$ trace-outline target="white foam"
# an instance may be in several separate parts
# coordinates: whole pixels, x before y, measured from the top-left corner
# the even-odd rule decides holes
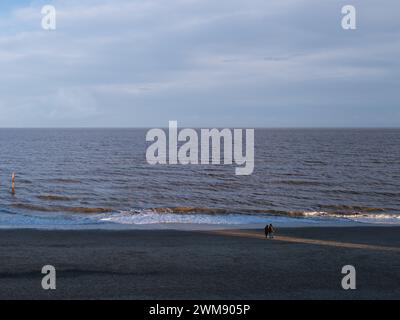
[[[304,212],[304,217],[297,217],[249,214],[213,214],[191,213],[160,213],[149,210],[133,210],[129,211],[124,211],[100,217],[100,221],[128,225],[140,225],[185,224],[198,225],[202,224],[207,225],[244,225],[273,223],[281,225],[306,224],[319,224],[324,225],[328,223],[352,223],[391,224],[400,224],[400,216],[396,215],[382,214],[360,214],[348,215],[332,214],[327,212],[317,211]]]
[[[125,224],[135,224],[139,225],[148,224],[196,224],[219,225],[236,225],[251,224],[266,223],[271,221],[278,222],[288,222],[296,218],[289,217],[252,215],[234,214],[225,214],[221,215],[215,214],[193,214],[187,213],[183,214],[173,213],[156,213],[149,211],[138,212],[135,210],[133,211],[125,211],[105,217],[101,218],[101,221]]]
[[[396,214],[374,214],[370,213],[368,214],[364,213],[342,214],[338,214],[330,213],[322,211],[314,211],[310,212],[305,212],[303,216],[308,217],[334,218],[344,220],[350,220],[355,222],[375,224],[387,224],[396,225],[400,224],[400,215]]]
[[[50,229],[115,228],[172,228],[183,229],[214,228],[229,227],[236,228],[246,226],[254,226],[261,227],[268,223],[272,223],[277,226],[283,227],[314,226],[350,226],[356,224],[361,224],[400,225],[400,215],[380,214],[357,214],[347,215],[333,214],[321,211],[315,211],[305,212],[303,217],[277,216],[262,214],[216,214],[194,213],[161,213],[148,210],[131,210],[125,211],[90,215],[70,214],[19,214],[2,211],[0,215],[0,228],[43,228]]]

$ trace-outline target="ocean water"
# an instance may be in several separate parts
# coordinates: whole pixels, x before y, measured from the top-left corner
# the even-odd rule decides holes
[[[251,176],[234,176],[235,165],[148,165],[145,159],[146,148],[150,144],[145,141],[146,129],[0,129],[0,226],[74,226],[115,224],[132,225],[182,223],[201,224],[240,224],[263,223],[271,221],[307,221],[318,224],[327,221],[352,221],[372,223],[400,224],[400,130],[394,129],[255,129],[255,169]],[[14,195],[9,191],[12,171],[16,172],[16,191]]]

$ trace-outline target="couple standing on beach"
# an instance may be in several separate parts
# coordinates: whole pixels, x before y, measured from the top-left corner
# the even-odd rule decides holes
[[[275,238],[274,237],[275,230],[272,224],[267,224],[264,229],[266,238],[269,239]]]

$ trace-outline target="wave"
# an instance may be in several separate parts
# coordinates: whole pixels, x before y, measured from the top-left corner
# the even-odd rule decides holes
[[[332,220],[349,221],[371,223],[394,224],[400,224],[400,214],[393,214],[350,212],[305,211],[289,211],[267,210],[249,210],[251,209],[239,210],[220,209],[201,207],[161,207],[163,208],[143,209],[134,209],[117,213],[102,217],[102,221],[114,222],[124,224],[157,224],[176,223],[205,224],[242,224],[265,223],[272,220],[283,222],[293,221],[297,220],[318,222]]]
[[[132,209],[131,212],[136,213],[149,212],[161,214],[169,213],[178,214],[202,214],[213,215],[236,214],[249,215],[260,214],[280,216],[300,217],[304,215],[304,211],[288,211],[268,209],[242,209],[220,208],[201,207],[183,206],[178,206],[176,207],[160,207],[144,209]]]
[[[94,223],[99,222],[109,222],[121,224],[166,224],[170,223],[205,224],[224,224],[228,225],[243,224],[258,224],[270,222],[278,222],[284,224],[290,222],[322,223],[328,221],[349,221],[367,223],[393,224],[400,225],[400,214],[398,211],[386,212],[389,209],[358,206],[344,205],[331,205],[319,206],[326,208],[321,210],[297,210],[289,211],[285,210],[257,209],[246,208],[242,209],[199,207],[192,206],[158,207],[145,209],[141,208],[119,211],[109,208],[84,206],[60,206],[52,205],[46,206],[27,203],[15,203],[11,207],[34,212],[32,214],[45,213],[77,213],[71,217],[90,216]]]
[[[56,206],[41,206],[32,204],[20,203],[16,203],[11,206],[15,208],[28,210],[40,212],[63,212],[78,213],[87,214],[106,213],[114,211],[114,210],[109,208],[89,207],[78,207]]]
[[[304,216],[306,217],[310,217],[310,216],[314,217],[318,216],[323,217],[329,217],[350,218],[357,218],[362,217],[369,218],[374,219],[372,218],[381,219],[400,219],[400,214],[373,214],[354,212],[356,213],[341,213],[317,211],[312,211],[308,212],[304,212]]]
[[[108,222],[120,224],[141,225],[183,224],[198,225],[234,225],[257,224],[265,224],[266,221],[275,223],[280,222],[286,222],[290,218],[280,217],[274,217],[271,221],[271,217],[253,215],[233,214],[215,214],[213,215],[202,213],[193,214],[195,213],[180,214],[172,213],[162,213],[162,214],[150,211],[145,211],[139,212],[136,210],[131,211],[123,211],[116,214],[112,214],[101,218],[101,222]]]
[[[324,210],[318,211],[292,210],[288,211],[286,210],[264,209],[242,209],[220,208],[198,207],[187,206],[167,207],[160,207],[144,209],[133,209],[131,213],[140,213],[144,211],[155,213],[194,214],[205,214],[212,215],[221,214],[219,215],[228,214],[247,214],[251,215],[255,214],[262,215],[289,216],[287,217],[306,217],[318,212],[326,216],[329,215],[346,217],[360,215],[367,213],[376,213],[377,216],[383,216],[386,214],[380,214],[389,211],[397,211],[394,209],[357,206],[343,205],[321,205],[320,208],[335,209],[326,211]],[[386,216],[395,216],[395,214],[387,213]]]
[[[322,208],[337,210],[353,211],[370,212],[384,212],[388,210],[394,210],[392,209],[385,208],[373,207],[358,206],[346,205],[320,205],[321,209]]]
[[[46,201],[70,201],[74,199],[65,196],[51,195],[40,195],[36,197],[38,198],[38,199]]]
[[[330,212],[313,211],[309,212],[305,212],[304,215],[306,217],[318,218],[343,219],[349,220],[355,222],[375,224],[391,224],[396,225],[400,224],[400,214],[390,214],[368,213],[361,213],[357,212],[351,213],[338,213]]]
[[[371,214],[370,216],[384,217],[385,216],[392,217],[397,216],[395,212],[399,210],[379,207],[370,207],[351,205],[320,205],[321,210],[285,210],[245,208],[226,208],[204,207],[186,206],[164,207],[142,208],[133,209],[126,211],[132,214],[139,214],[144,212],[148,212],[156,214],[176,214],[180,215],[191,214],[220,215],[229,215],[233,214],[250,215],[266,215],[292,217],[306,217],[319,215],[322,216],[345,217],[363,216],[366,214]],[[57,206],[53,205],[45,206],[28,203],[16,203],[11,206],[17,208],[38,211],[49,212],[58,211],[84,213],[99,213],[116,212],[113,208],[95,207],[69,206]],[[68,201],[73,199],[68,197],[55,195],[40,195],[36,197],[42,200],[57,201]]]

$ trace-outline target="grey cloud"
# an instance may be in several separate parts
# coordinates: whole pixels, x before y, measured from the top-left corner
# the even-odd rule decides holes
[[[400,23],[394,12],[400,10],[400,4],[393,0],[385,0],[378,3],[354,0],[358,13],[359,28],[355,31],[345,31],[340,28],[341,7],[346,1],[288,0],[284,1],[194,0],[157,0],[143,1],[114,0],[64,1],[51,1],[58,11],[58,29],[52,33],[40,30],[40,2],[11,11],[1,23],[0,46],[0,126],[165,126],[168,120],[174,119],[191,126],[400,126],[398,90],[399,84]]]

